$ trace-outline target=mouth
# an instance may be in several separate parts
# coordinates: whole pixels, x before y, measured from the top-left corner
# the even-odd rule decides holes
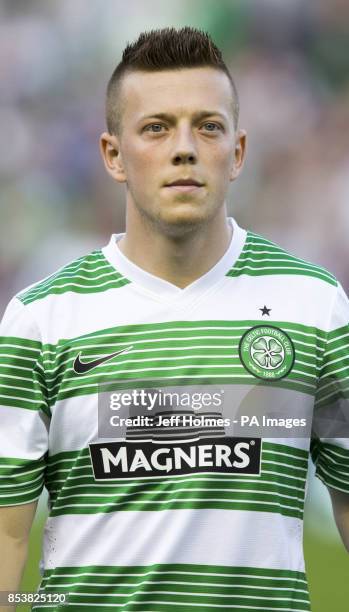
[[[164,187],[170,189],[182,192],[188,192],[197,190],[203,187],[203,183],[191,178],[185,179],[178,179],[170,183],[164,185]]]

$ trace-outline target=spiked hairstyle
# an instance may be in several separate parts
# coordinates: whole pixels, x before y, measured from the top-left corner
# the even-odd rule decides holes
[[[121,100],[121,83],[124,76],[128,73],[134,71],[153,72],[173,69],[203,67],[212,67],[222,71],[227,75],[232,87],[232,109],[235,127],[237,127],[239,111],[238,93],[232,77],[222,57],[221,52],[213,42],[209,34],[203,31],[188,26],[180,29],[170,28],[159,29],[141,33],[135,42],[127,45],[123,52],[122,59],[115,69],[108,83],[106,99],[106,120],[108,132],[112,134],[119,134],[121,130],[122,107]]]

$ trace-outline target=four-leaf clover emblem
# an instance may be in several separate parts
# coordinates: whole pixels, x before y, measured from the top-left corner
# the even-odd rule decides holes
[[[269,336],[261,336],[252,342],[250,350],[252,359],[260,366],[267,369],[274,369],[281,365],[284,359],[284,349],[281,343],[276,339]]]

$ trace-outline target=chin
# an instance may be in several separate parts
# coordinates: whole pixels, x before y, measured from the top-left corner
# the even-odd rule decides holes
[[[195,205],[189,203],[175,206],[171,209],[167,208],[162,210],[159,215],[158,220],[164,232],[170,235],[174,235],[178,236],[186,234],[193,231],[208,222],[213,217],[212,212],[207,207]]]

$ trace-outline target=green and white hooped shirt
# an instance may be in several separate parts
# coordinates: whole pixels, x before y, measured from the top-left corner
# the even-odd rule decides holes
[[[230,218],[234,231],[230,246],[219,262],[208,272],[183,290],[146,272],[129,261],[116,246],[121,235],[113,235],[107,246],[71,263],[15,296],[8,305],[1,327],[0,405],[0,505],[7,506],[36,501],[45,485],[49,494],[49,513],[43,541],[41,594],[64,594],[61,600],[34,603],[32,610],[89,610],[148,612],[310,611],[302,543],[304,499],[309,455],[315,461],[317,476],[328,486],[349,493],[349,439],[342,416],[349,409],[348,300],[336,279],[326,270],[291,255],[263,237],[242,229]]]

